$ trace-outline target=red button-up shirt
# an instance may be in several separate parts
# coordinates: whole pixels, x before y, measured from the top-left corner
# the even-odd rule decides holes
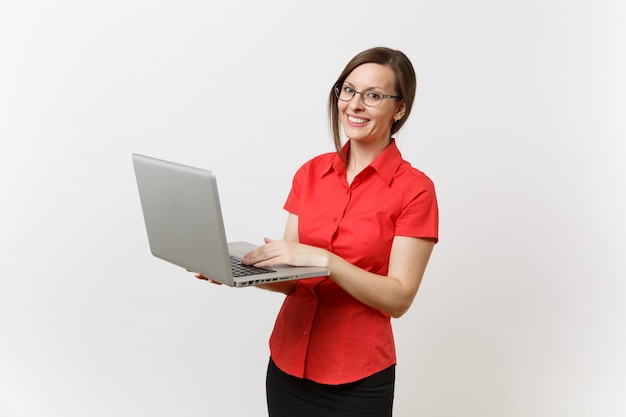
[[[376,274],[387,275],[391,247],[394,236],[438,239],[438,208],[433,184],[428,177],[403,160],[396,145],[393,141],[372,164],[356,176],[351,185],[347,184],[345,167],[336,153],[323,154],[304,164],[295,174],[292,188],[284,207],[288,211],[299,216],[299,242],[329,250],[356,266]],[[270,340],[271,355],[278,367],[288,374],[326,384],[338,384],[351,382],[364,378],[395,364],[396,358],[394,341],[389,315],[359,302],[336,284],[330,277],[299,280],[295,288],[286,298],[277,318]],[[348,152],[349,142],[343,151]]]

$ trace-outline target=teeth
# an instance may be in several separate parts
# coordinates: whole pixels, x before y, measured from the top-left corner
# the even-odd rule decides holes
[[[350,116],[348,116],[349,121],[353,122],[354,123],[360,123],[358,124],[366,123],[367,121],[367,119],[362,119]]]

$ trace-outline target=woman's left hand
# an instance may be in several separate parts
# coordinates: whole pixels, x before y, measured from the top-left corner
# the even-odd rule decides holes
[[[253,265],[259,267],[270,267],[274,265],[281,264],[296,266],[315,266],[326,267],[328,264],[329,253],[323,249],[318,248],[311,246],[287,241],[283,239],[275,240],[264,238],[265,244],[245,255],[242,259],[243,264]]]

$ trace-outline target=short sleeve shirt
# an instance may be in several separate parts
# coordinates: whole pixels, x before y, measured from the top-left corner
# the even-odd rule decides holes
[[[322,248],[332,252],[358,267],[376,274],[387,276],[391,246],[395,235],[438,240],[438,207],[433,183],[427,176],[404,161],[394,140],[379,157],[354,178],[351,184],[347,183],[345,165],[336,153],[323,154],[305,163],[294,176],[292,187],[284,207],[288,211],[298,216],[299,238],[301,243]],[[270,340],[271,355],[278,367],[288,374],[326,384],[339,384],[351,382],[367,377],[396,363],[395,347],[389,314],[364,305],[342,289],[329,276],[298,281],[293,291],[287,296],[279,313]],[[343,149],[348,152],[349,142]]]

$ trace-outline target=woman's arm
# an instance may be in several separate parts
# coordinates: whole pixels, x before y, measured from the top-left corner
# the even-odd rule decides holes
[[[331,276],[336,283],[355,298],[369,306],[386,312],[395,318],[400,317],[408,311],[418,290],[435,243],[433,240],[408,237],[396,236],[393,241],[390,257],[388,276],[382,276],[368,272],[349,263],[335,254],[329,253],[328,266],[331,271]]]
[[[283,263],[300,266],[321,266],[330,268],[332,279],[343,289],[357,299],[367,305],[385,312],[396,318],[402,316],[411,306],[420,284],[435,243],[433,240],[399,236],[394,238],[391,250],[388,275],[384,276],[368,272],[346,261],[342,258],[326,250],[298,243],[297,234],[297,216],[290,214],[285,234],[286,239],[274,241],[266,240],[267,244],[246,255],[243,259],[244,263],[270,267],[275,264]],[[295,232],[296,240],[292,240]]]

